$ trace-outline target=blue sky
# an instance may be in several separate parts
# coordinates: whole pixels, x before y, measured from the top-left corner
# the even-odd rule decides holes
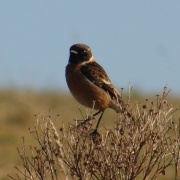
[[[69,47],[75,43],[84,43],[90,46],[97,61],[102,65],[109,75],[112,82],[119,88],[123,87],[127,90],[129,82],[133,85],[134,90],[140,90],[143,92],[160,92],[166,83],[175,94],[180,92],[180,9],[180,0],[175,0],[171,1],[167,0],[153,0],[149,1],[139,0],[135,1],[109,0],[84,1],[78,0],[69,0],[65,1],[57,0],[50,1],[46,0],[0,0],[0,88],[7,87],[12,87],[38,89],[50,89],[67,90],[65,79],[65,69],[69,56]]]

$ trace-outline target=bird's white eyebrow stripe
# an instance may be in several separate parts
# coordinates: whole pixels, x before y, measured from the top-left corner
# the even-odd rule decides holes
[[[74,50],[70,50],[71,53],[78,54],[78,52]]]

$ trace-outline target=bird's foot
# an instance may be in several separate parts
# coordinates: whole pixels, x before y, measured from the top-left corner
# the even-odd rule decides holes
[[[88,125],[92,125],[91,119],[92,120],[96,118],[93,116],[88,116],[88,118],[84,120],[77,120],[78,124],[77,127],[84,126],[90,124]]]
[[[99,144],[100,143],[102,139],[100,135],[97,130],[98,129],[94,129],[94,131],[88,135],[92,138],[92,139],[95,144]]]
[[[99,136],[100,136],[100,135],[97,130],[98,129],[94,129],[92,133],[88,134],[91,136],[89,137]]]

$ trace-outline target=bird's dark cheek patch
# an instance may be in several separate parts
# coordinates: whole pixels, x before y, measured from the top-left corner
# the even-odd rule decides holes
[[[78,63],[78,59],[76,58],[70,58],[69,61],[69,63],[73,64],[77,64]]]

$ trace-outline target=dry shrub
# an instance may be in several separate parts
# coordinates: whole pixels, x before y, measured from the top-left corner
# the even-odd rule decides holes
[[[52,117],[48,116],[44,117],[37,117],[34,130],[29,130],[32,134],[37,142],[37,145],[31,145],[26,150],[26,144],[23,137],[23,147],[18,149],[18,153],[21,159],[23,166],[22,168],[16,167],[17,171],[17,175],[8,175],[13,179],[19,180],[22,179],[51,179],[55,180],[62,179],[78,179],[82,180],[95,179],[113,180],[118,179],[126,180],[141,179],[158,179],[160,175],[165,175],[166,171],[169,166],[174,166],[174,179],[178,179],[178,167],[180,152],[180,121],[174,122],[172,117],[175,111],[172,106],[165,101],[167,94],[168,94],[166,86],[161,95],[157,97],[156,103],[149,103],[147,99],[145,104],[141,107],[137,102],[132,109],[132,117],[128,117],[124,114],[120,114],[118,119],[114,121],[114,128],[110,129],[101,127],[98,134],[90,135],[92,131],[94,119],[89,118],[89,121],[84,125],[77,127],[70,125],[67,129],[63,126],[57,130],[53,122]],[[27,155],[28,149],[30,149],[31,154]]]

